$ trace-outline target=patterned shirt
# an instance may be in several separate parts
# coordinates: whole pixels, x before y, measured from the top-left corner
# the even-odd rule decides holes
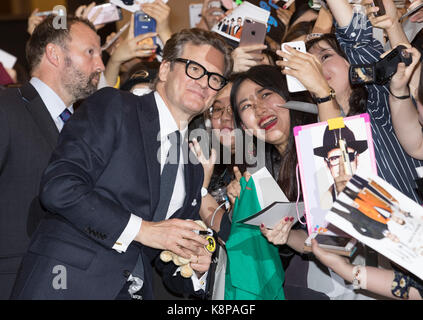
[[[387,86],[373,85],[366,85],[368,92],[367,111],[370,115],[372,134],[374,144],[377,168],[378,175],[397,189],[415,201],[421,204],[423,202],[419,197],[415,190],[416,186],[415,179],[418,178],[415,168],[423,165],[423,161],[418,160],[411,157],[404,151],[396,137],[392,124],[389,106],[389,93]],[[341,47],[347,56],[350,64],[369,64],[380,60],[380,56],[384,51],[381,43],[377,40],[373,38],[372,25],[368,20],[363,24],[357,20],[363,17],[356,13],[348,26],[341,28],[335,22],[336,30],[336,37]]]

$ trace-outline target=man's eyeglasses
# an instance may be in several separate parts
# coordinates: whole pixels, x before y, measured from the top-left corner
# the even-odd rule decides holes
[[[335,155],[337,156],[332,156],[328,158],[325,158],[325,160],[330,166],[334,166],[339,165],[339,160],[341,156],[342,155]],[[355,152],[350,152],[348,153],[349,159],[351,162],[354,161],[358,153],[357,151],[353,151]]]
[[[231,116],[233,115],[233,111],[231,105],[229,105],[225,107],[218,106],[214,106],[210,107],[209,112],[211,118],[214,119],[220,119],[223,115],[224,111],[226,110],[227,114]]]
[[[181,58],[177,58],[172,61],[179,62],[187,64],[185,70],[187,76],[195,80],[202,78],[206,74],[208,78],[208,85],[212,90],[218,91],[224,87],[227,83],[227,79],[220,74],[207,71],[207,69],[198,63],[191,60]]]

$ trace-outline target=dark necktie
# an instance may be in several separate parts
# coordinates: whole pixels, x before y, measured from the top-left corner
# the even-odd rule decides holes
[[[60,117],[65,124],[68,121],[72,114],[69,109],[66,108],[60,115]]]
[[[166,217],[170,201],[172,196],[179,164],[180,154],[180,147],[181,143],[179,130],[168,135],[169,140],[171,144],[161,176],[160,181],[160,194],[159,203],[155,212],[154,216],[153,221],[161,221],[166,219]]]

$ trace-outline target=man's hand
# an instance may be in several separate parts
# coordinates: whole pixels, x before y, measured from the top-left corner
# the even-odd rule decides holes
[[[168,250],[184,258],[189,259],[195,255],[203,257],[198,262],[204,269],[204,263],[207,263],[206,259],[202,256],[205,254],[201,251],[209,244],[207,240],[201,236],[196,234],[193,230],[203,230],[200,226],[192,220],[170,219],[157,222],[154,222],[143,220],[141,226],[140,230],[135,240],[136,241],[146,246],[157,249]]]
[[[200,248],[198,248],[197,255],[191,257],[191,261],[190,264],[191,268],[197,273],[197,277],[201,277],[204,273],[208,271],[211,263],[211,260],[212,254],[210,253],[203,246]]]

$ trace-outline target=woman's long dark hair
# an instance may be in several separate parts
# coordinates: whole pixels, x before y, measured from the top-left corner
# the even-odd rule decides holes
[[[261,65],[250,68],[248,71],[238,74],[234,79],[230,97],[231,103],[234,113],[236,125],[240,128],[241,122],[236,97],[241,84],[246,80],[250,80],[261,86],[278,94],[286,101],[290,101],[290,95],[287,88],[286,77],[281,72],[280,67],[265,65]],[[281,164],[277,182],[287,197],[291,201],[295,201],[297,196],[297,192],[296,175],[295,171],[297,162],[297,156],[293,132],[293,127],[316,122],[316,116],[311,114],[294,110],[289,110],[290,118],[290,132],[287,147],[281,155]],[[275,148],[272,146],[268,145],[268,147]]]
[[[365,86],[351,86],[352,90],[351,95],[349,99],[349,105],[350,107],[347,116],[350,116],[366,112],[367,106],[368,92]],[[307,51],[311,48],[317,44],[322,41],[326,41],[335,52],[347,61],[349,61],[346,55],[340,46],[334,34],[323,34],[322,36],[315,38],[311,40],[307,41],[306,45]]]

